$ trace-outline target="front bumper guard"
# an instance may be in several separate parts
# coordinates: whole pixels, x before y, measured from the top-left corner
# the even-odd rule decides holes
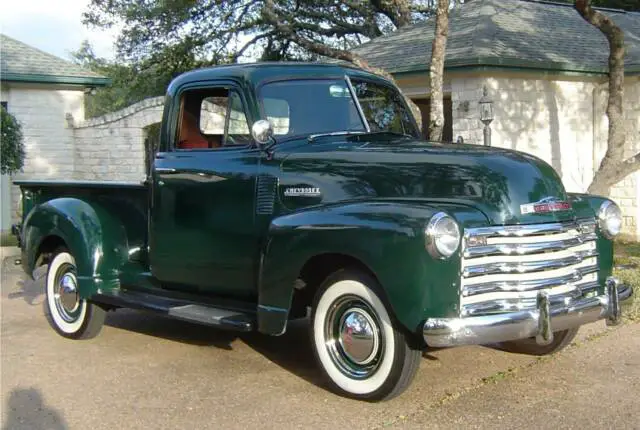
[[[423,338],[430,347],[446,347],[479,344],[487,344],[535,337],[538,344],[545,345],[553,342],[553,332],[572,328],[601,319],[606,318],[607,325],[618,325],[621,317],[620,303],[632,297],[634,291],[630,286],[622,285],[615,277],[609,277],[606,282],[606,291],[604,295],[574,300],[569,303],[551,306],[548,294],[544,291],[538,292],[536,310],[463,318],[435,318],[427,319],[423,327]]]

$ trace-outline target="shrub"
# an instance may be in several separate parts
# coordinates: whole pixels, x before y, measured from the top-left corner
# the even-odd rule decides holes
[[[23,167],[25,155],[23,140],[23,136],[21,126],[14,116],[7,112],[5,108],[1,106],[1,135],[0,142],[1,146],[0,159],[1,174],[10,174],[20,171]]]

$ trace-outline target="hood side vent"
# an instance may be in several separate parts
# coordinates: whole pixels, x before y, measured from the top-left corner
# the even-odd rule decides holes
[[[258,175],[257,181],[256,214],[261,215],[272,215],[274,208],[278,178],[271,175]]]

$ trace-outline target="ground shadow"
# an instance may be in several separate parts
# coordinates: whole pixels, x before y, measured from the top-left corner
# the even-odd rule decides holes
[[[6,260],[4,261],[2,270],[3,278],[3,291],[9,291],[6,296],[10,299],[22,299],[28,304],[32,306],[36,306],[43,303],[45,295],[45,278],[47,271],[47,266],[41,266],[33,271],[34,280],[21,270],[21,268]],[[17,279],[16,285],[6,285],[5,282],[10,279]]]
[[[21,388],[15,389],[8,395],[5,413],[6,413],[6,419],[3,423],[2,430],[18,430],[22,429],[29,430],[41,429],[54,430],[64,430],[69,428],[63,416],[56,410],[46,405],[39,390],[33,387],[31,388]]]
[[[308,320],[303,319],[290,322],[284,335],[275,337],[256,333],[241,333],[219,330],[214,328],[173,319],[150,313],[126,309],[122,309],[108,314],[106,324],[109,326],[156,337],[197,346],[211,346],[226,350],[231,350],[234,341],[239,340],[275,364],[287,371],[315,385],[327,388],[312,351],[308,333]]]

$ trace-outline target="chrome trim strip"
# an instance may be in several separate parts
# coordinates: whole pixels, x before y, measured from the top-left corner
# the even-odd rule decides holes
[[[574,230],[582,231],[583,226],[596,225],[595,219],[585,219],[574,222],[566,222],[539,224],[515,225],[484,227],[466,229],[465,231],[470,236],[503,237],[515,237],[532,236],[552,234],[563,233]]]
[[[426,320],[423,326],[423,336],[426,343],[432,347],[446,347],[477,344],[487,344],[534,337],[541,335],[541,317],[546,320],[545,311],[539,305],[538,309],[508,313],[462,318],[431,318]],[[550,304],[548,315],[549,329],[553,332],[572,328],[604,318],[612,319],[617,315],[618,321],[620,315],[615,304],[625,301],[633,296],[633,289],[629,286],[622,285],[614,278],[607,278],[607,294],[599,296],[578,299],[556,305]]]
[[[517,298],[493,300],[465,305],[463,306],[461,315],[464,317],[500,313],[532,310],[536,308],[536,296],[528,298]],[[574,300],[580,298],[583,294],[581,288],[576,287],[570,291],[555,295],[549,294],[549,299],[552,304],[556,304],[563,303],[568,300]],[[537,290],[539,292],[546,290]]]
[[[351,81],[348,75],[345,75],[344,78],[346,82],[352,97],[356,105],[357,110],[365,127],[366,132],[371,132],[371,129],[356,93]]]
[[[466,247],[464,253],[464,257],[471,257],[499,255],[525,255],[530,254],[564,250],[574,246],[580,245],[585,242],[580,238],[574,238],[565,240],[520,244],[500,244],[472,247]]]
[[[485,293],[498,292],[522,292],[531,291],[563,285],[570,282],[574,283],[582,280],[583,276],[587,274],[593,273],[598,271],[598,264],[576,269],[575,271],[566,275],[550,278],[537,279],[520,281],[498,281],[479,284],[469,285],[462,288],[462,293],[463,297],[467,297]]]
[[[462,275],[466,278],[471,278],[484,275],[497,274],[515,274],[536,272],[561,268],[581,263],[584,259],[598,255],[597,250],[589,250],[587,251],[581,251],[571,256],[554,260],[540,260],[527,262],[511,263],[503,262],[484,264],[466,267],[463,271]]]

